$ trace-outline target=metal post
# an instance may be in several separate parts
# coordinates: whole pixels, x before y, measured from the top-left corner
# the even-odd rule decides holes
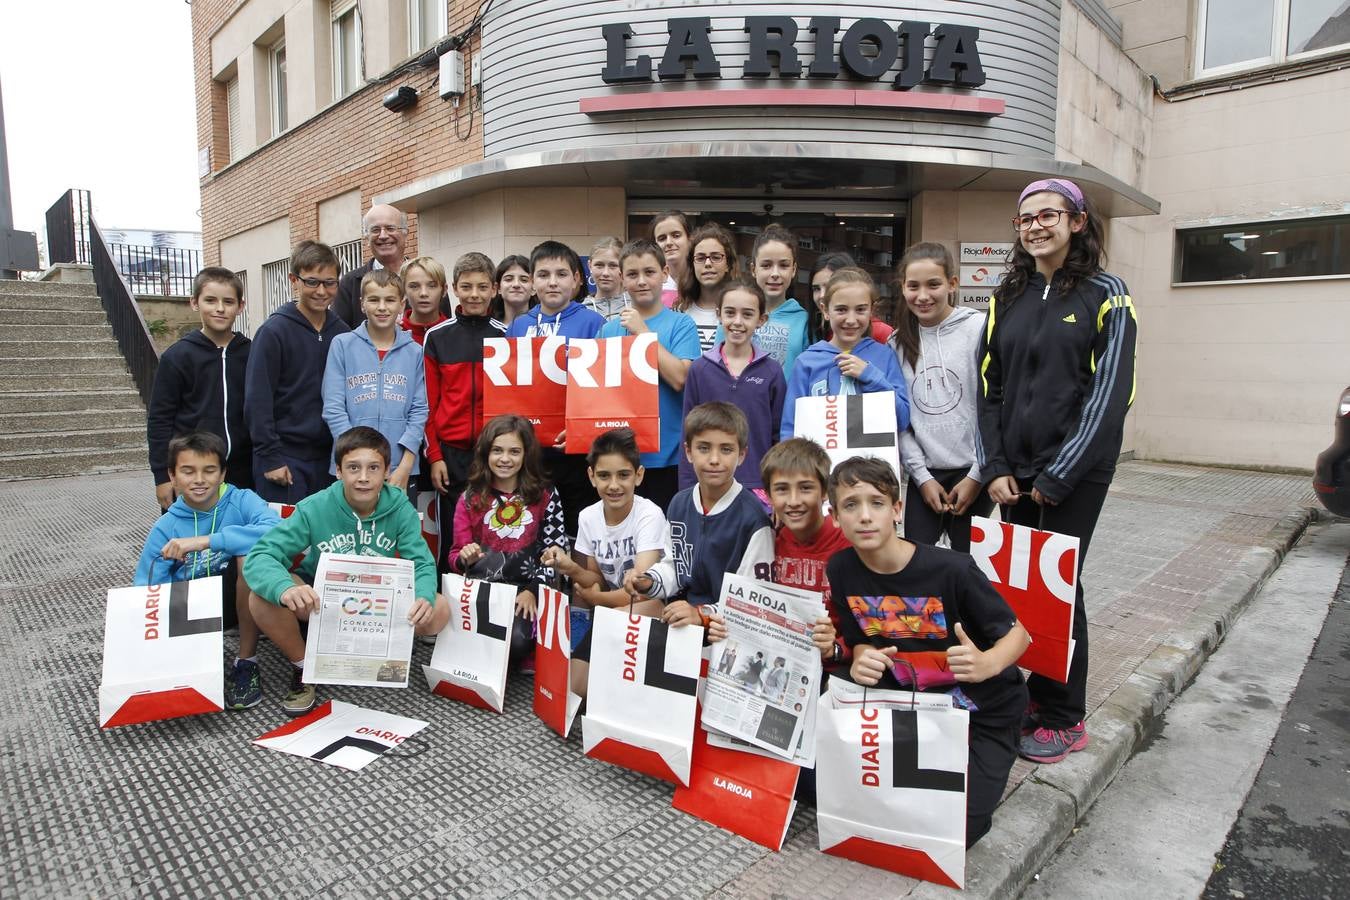
[[[0,279],[17,279],[19,275],[18,268],[37,269],[38,257],[35,234],[13,230],[13,221],[2,96],[0,96]]]
[[[0,234],[9,232],[13,227],[12,209],[4,118],[3,103],[3,92],[0,88]],[[18,271],[7,269],[0,269],[0,279],[18,279]]]

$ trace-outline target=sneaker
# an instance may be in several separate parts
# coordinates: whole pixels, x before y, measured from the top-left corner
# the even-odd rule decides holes
[[[534,648],[531,648],[522,659],[519,666],[519,673],[531,675],[536,674],[536,661]]]
[[[1031,733],[1022,737],[1018,749],[1019,755],[1030,761],[1043,764],[1061,761],[1071,753],[1081,750],[1088,745],[1088,737],[1084,724],[1081,722],[1067,729],[1054,729],[1038,727]]]
[[[292,671],[290,687],[282,702],[283,710],[287,715],[294,717],[305,715],[313,710],[316,705],[316,692],[314,686],[303,682],[303,669],[291,666]]]
[[[1021,726],[1021,735],[1025,737],[1033,732],[1040,727],[1040,718],[1039,705],[1035,700],[1030,700],[1025,711]]]
[[[259,704],[262,697],[261,683],[258,663],[248,660],[236,660],[228,674],[225,686],[225,708],[236,711],[251,708]]]

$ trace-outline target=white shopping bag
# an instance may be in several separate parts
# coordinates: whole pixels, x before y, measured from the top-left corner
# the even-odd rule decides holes
[[[426,722],[369,709],[339,701],[327,701],[309,713],[252,741],[255,745],[319,761],[353,771],[360,770],[388,750],[403,743],[427,726]]]
[[[954,708],[948,695],[867,689],[864,699],[862,687],[832,677],[828,694],[820,699],[817,726],[817,798],[819,845],[823,852],[954,888],[964,886],[969,712]]]
[[[105,728],[223,710],[222,577],[216,576],[189,581],[176,581],[164,584],[109,589],[106,610],[102,675],[99,692],[99,723]]]
[[[535,686],[533,709],[542,722],[566,739],[582,698],[571,691],[571,663],[570,604],[568,596],[560,591],[540,584],[537,590],[538,625],[535,656]]]
[[[586,755],[688,787],[694,737],[697,687],[702,659],[703,628],[694,626],[669,627],[657,619],[617,609],[596,608],[592,630],[592,647],[588,681],[587,712],[583,719],[583,748]]]
[[[898,481],[901,476],[894,391],[836,396],[807,396],[796,399],[794,427],[795,436],[810,438],[826,450],[833,468],[843,461],[856,456],[882,459],[891,465]]]
[[[451,604],[450,620],[437,638],[430,664],[423,667],[428,686],[434,693],[475,706],[500,712],[503,708],[511,634],[517,590],[514,586],[467,579],[455,574],[444,574],[442,585],[442,599]]]

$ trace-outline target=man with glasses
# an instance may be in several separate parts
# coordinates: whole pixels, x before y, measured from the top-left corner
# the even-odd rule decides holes
[[[365,275],[377,269],[390,269],[397,273],[403,265],[407,232],[407,216],[392,205],[373,205],[362,219],[363,232],[372,255],[371,261],[341,276],[332,310],[353,330],[366,319],[360,301],[360,284]]]

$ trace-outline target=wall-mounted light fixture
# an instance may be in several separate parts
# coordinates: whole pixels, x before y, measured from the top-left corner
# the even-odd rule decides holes
[[[404,85],[385,95],[382,102],[384,107],[389,110],[395,112],[401,111],[409,108],[416,104],[418,97],[418,91],[413,87]]]

